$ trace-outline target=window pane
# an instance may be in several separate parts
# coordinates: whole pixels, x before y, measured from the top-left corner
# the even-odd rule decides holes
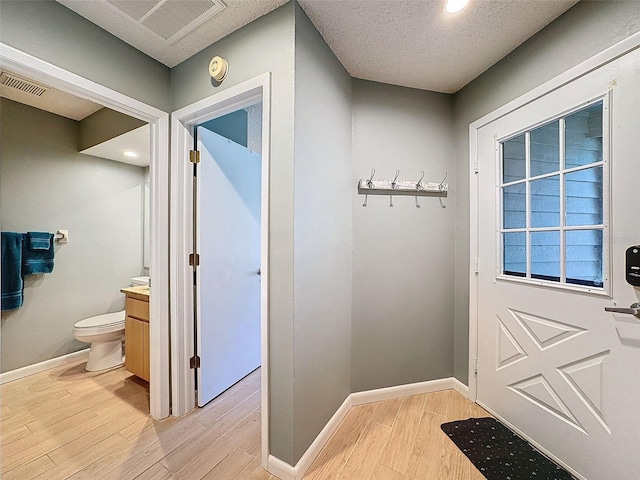
[[[559,120],[530,131],[530,176],[532,177],[548,173],[559,171],[560,164],[559,159]]]
[[[510,186],[503,187],[503,216],[504,228],[524,228],[526,225],[526,187],[525,183],[521,183]]]
[[[512,233],[503,233],[503,239],[504,257],[503,261],[504,269],[503,267],[504,274],[518,276],[522,277],[526,276],[526,232],[514,232]]]
[[[603,155],[602,141],[603,123],[603,107],[602,102],[598,102],[597,104],[577,112],[565,118],[565,168],[572,168],[585,165],[596,162],[602,161]]]
[[[531,193],[531,227],[556,227],[560,225],[560,190],[559,175],[531,181],[530,185]]]
[[[566,174],[565,179],[566,209],[566,225],[570,226],[593,225],[599,225],[603,223],[603,208],[602,167],[593,167]]]
[[[502,143],[503,163],[503,183],[508,183],[514,181],[525,179],[526,169],[525,138],[524,134],[519,136]]]
[[[566,283],[603,287],[603,269],[602,242],[603,234],[602,230],[577,230],[577,231],[566,231]]]
[[[531,232],[531,277],[534,278],[555,281],[560,281],[560,231],[550,231],[548,232]]]

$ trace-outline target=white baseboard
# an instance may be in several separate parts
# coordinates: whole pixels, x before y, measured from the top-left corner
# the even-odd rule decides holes
[[[461,382],[457,379],[453,377],[453,389],[470,400],[475,401],[475,399],[473,399],[473,400],[469,398],[469,387]]]
[[[395,398],[421,394],[450,389],[454,389],[453,377],[450,378],[440,379],[403,385],[353,393],[352,392],[351,397],[352,406],[386,400]]]
[[[326,444],[345,418],[352,406],[351,394],[349,395],[335,413],[297,463],[294,468],[295,480],[301,480],[304,475],[322,449]]]
[[[269,455],[268,460],[268,465],[266,469],[269,473],[277,477],[281,480],[295,480],[295,468],[287,463],[272,455]]]
[[[89,353],[89,349],[82,350],[48,360],[35,364],[27,366],[0,374],[0,384],[4,384],[60,366],[87,358]]]
[[[267,471],[282,480],[301,480],[317,456],[343,421],[352,406],[387,400],[400,397],[434,392],[444,390],[453,389],[468,398],[468,387],[453,377],[448,378],[378,389],[353,393],[348,396],[294,467],[276,457],[269,455]]]

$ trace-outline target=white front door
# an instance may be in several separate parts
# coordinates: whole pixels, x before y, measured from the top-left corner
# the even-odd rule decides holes
[[[250,150],[202,127],[197,127],[198,149],[201,154],[197,178],[197,249],[200,260],[198,270],[196,304],[197,312],[196,333],[197,351],[201,361],[197,376],[198,405],[203,406],[259,366],[261,361],[260,273],[261,257],[261,155]]]
[[[604,311],[606,307],[628,307],[640,298],[640,289],[625,282],[625,250],[640,243],[639,191],[640,175],[640,51],[636,50],[478,129],[478,232],[479,272],[477,298],[477,401],[581,477],[592,480],[640,478],[640,317]]]

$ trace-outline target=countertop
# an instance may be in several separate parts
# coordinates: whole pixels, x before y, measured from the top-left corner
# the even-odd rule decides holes
[[[126,287],[121,289],[120,291],[129,297],[137,299],[143,301],[149,301],[150,290],[150,286],[135,286],[131,287]]]

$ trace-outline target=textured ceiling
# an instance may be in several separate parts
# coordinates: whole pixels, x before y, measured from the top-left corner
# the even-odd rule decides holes
[[[141,15],[147,10],[141,6],[160,4],[159,0],[55,0],[148,55],[171,68],[208,46],[258,18],[288,2],[290,0],[221,0],[226,7],[210,18],[199,24],[189,33],[182,36],[174,43],[169,44],[142,24],[137,23],[114,7],[115,5],[130,12],[140,10]],[[164,5],[175,5],[178,10],[171,11],[159,21],[158,27],[162,26],[164,30],[172,31],[167,22],[171,19],[181,27],[185,20],[177,13],[186,11],[188,7],[205,3],[209,0],[167,0]],[[132,7],[128,9],[124,8],[127,4]],[[162,28],[154,28],[159,33]]]
[[[353,77],[421,89],[447,93],[454,93],[494,64],[577,2],[577,0],[471,0],[466,9],[457,14],[447,14],[444,9],[444,0],[298,0],[302,7],[338,58]]]
[[[454,93],[506,55],[573,5],[578,0],[471,0],[467,8],[458,14],[447,14],[444,10],[445,0],[299,0],[300,4],[341,62],[353,77],[410,87],[448,93]],[[183,31],[176,42],[168,42],[112,7],[117,5],[126,10],[138,10],[141,5],[160,6],[161,0],[57,0],[62,4],[169,67],[174,66],[211,44],[283,4],[289,0],[222,0],[226,7],[202,23],[187,33]],[[180,6],[194,5],[215,0],[162,0]],[[163,21],[181,21],[176,15],[164,15]],[[163,24],[168,31],[177,31],[181,24],[172,29]]]

